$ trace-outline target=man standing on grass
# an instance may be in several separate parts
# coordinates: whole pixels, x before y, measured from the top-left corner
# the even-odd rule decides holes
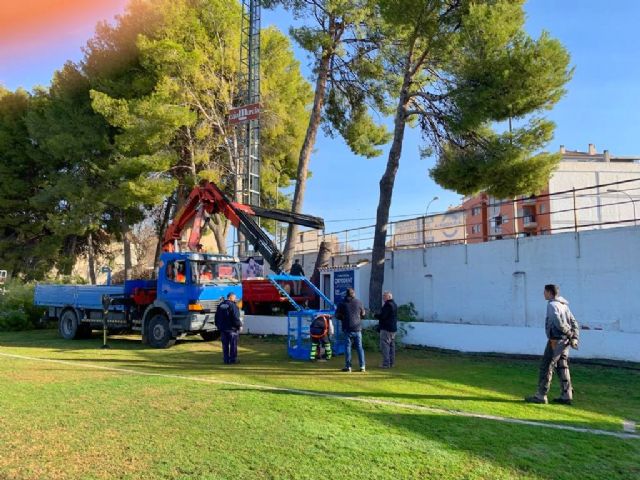
[[[578,348],[579,326],[568,306],[568,301],[559,296],[559,286],[551,284],[547,284],[544,289],[544,298],[548,301],[545,325],[545,329],[548,340],[540,368],[538,390],[536,394],[525,398],[525,402],[544,404],[548,403],[547,396],[553,376],[553,369],[556,368],[561,384],[561,396],[553,400],[554,403],[570,405],[573,399],[573,393],[568,362],[569,348]]]
[[[224,364],[234,364],[239,363],[237,359],[237,348],[239,332],[242,328],[242,323],[238,306],[236,304],[236,295],[233,293],[229,293],[226,299],[218,305],[215,316],[215,325],[221,333],[221,337],[223,353]]]
[[[380,347],[383,358],[380,368],[387,369],[393,367],[395,363],[395,340],[397,329],[397,311],[398,309],[391,292],[387,291],[383,294],[384,304],[380,313],[374,315],[379,321]]]
[[[351,349],[353,343],[358,353],[360,372],[366,372],[364,351],[362,344],[362,319],[365,315],[365,311],[362,302],[355,297],[355,292],[353,288],[346,289],[345,299],[338,306],[335,317],[342,321],[342,329],[345,334],[345,367],[341,370],[344,372],[352,372],[351,361],[352,358]]]

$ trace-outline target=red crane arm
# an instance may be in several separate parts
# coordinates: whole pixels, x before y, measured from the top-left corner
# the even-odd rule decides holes
[[[188,244],[189,250],[194,251],[200,250],[201,229],[204,221],[212,214],[222,214],[236,227],[263,257],[268,262],[275,273],[281,273],[283,261],[282,254],[274,243],[269,237],[251,217],[260,216],[286,222],[309,226],[313,228],[324,228],[324,222],[321,218],[274,209],[269,210],[261,207],[253,207],[230,201],[222,191],[214,184],[205,180],[193,189],[183,206],[176,215],[173,222],[168,227],[163,238],[162,244],[164,252],[173,252],[181,238],[184,229],[193,219],[193,225]]]
[[[174,220],[168,227],[163,238],[163,250],[170,252],[175,251],[175,242],[180,241],[185,228],[193,219],[193,225],[188,245],[191,250],[196,250],[201,236],[202,220],[206,217],[205,213],[209,215],[219,213],[223,214],[236,228],[239,226],[240,220],[235,210],[238,209],[253,214],[251,209],[243,205],[230,202],[214,183],[204,181],[193,189],[182,207],[175,216]]]

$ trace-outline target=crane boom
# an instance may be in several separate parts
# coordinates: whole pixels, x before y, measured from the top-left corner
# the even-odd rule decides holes
[[[258,224],[253,220],[252,216],[257,216],[318,228],[324,228],[324,222],[322,218],[275,209],[271,210],[260,207],[246,205],[230,201],[227,197],[213,182],[204,181],[192,190],[185,203],[167,229],[163,238],[163,250],[170,252],[178,250],[177,245],[180,240],[185,227],[193,220],[193,225],[188,243],[188,248],[193,251],[198,251],[200,247],[201,230],[204,222],[208,221],[212,214],[222,214],[237,228],[269,264],[272,270],[277,274],[282,274],[283,256],[276,245]]]

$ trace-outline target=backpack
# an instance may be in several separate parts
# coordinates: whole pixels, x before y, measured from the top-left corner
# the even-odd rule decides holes
[[[315,317],[310,326],[310,335],[312,339],[317,340],[321,339],[327,335],[329,331],[329,324],[330,320],[328,315],[319,315]]]

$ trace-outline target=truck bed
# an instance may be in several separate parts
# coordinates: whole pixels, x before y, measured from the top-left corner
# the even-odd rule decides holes
[[[112,286],[102,285],[59,285],[37,284],[35,288],[34,300],[34,304],[38,306],[49,307],[62,307],[71,305],[77,308],[96,310],[102,310],[102,297],[104,294],[115,295],[125,295],[125,285],[116,285]],[[121,306],[115,309],[121,309]]]

